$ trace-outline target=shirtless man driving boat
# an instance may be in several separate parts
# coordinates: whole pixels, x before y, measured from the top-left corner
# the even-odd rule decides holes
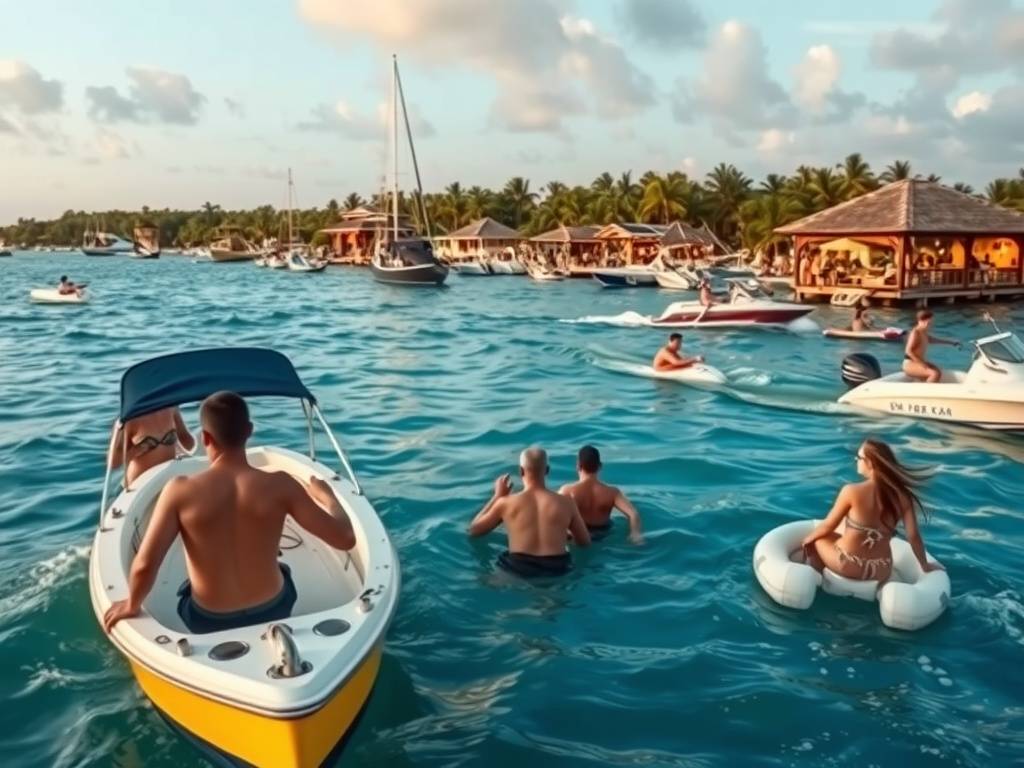
[[[608,533],[612,528],[611,514],[613,510],[618,510],[628,519],[630,528],[629,538],[632,542],[638,544],[642,543],[641,523],[639,514],[634,506],[619,489],[603,483],[598,476],[602,466],[599,450],[589,444],[579,449],[577,467],[579,481],[565,485],[558,492],[573,499],[588,530],[593,538],[602,536]]]
[[[678,333],[672,333],[667,344],[656,353],[652,365],[654,371],[669,371],[685,369],[693,365],[704,361],[703,356],[687,357],[682,357],[679,353],[682,343],[682,335]]]
[[[571,557],[566,547],[567,533],[579,547],[587,547],[591,542],[591,537],[573,499],[556,493],[546,488],[545,479],[548,473],[547,453],[542,449],[534,446],[523,451],[520,457],[520,471],[524,484],[524,490],[513,494],[511,480],[507,474],[499,477],[495,483],[493,496],[471,522],[468,531],[471,537],[483,536],[504,523],[508,537],[508,549],[498,557],[498,564],[506,570],[523,577],[555,576],[567,573],[571,568]]]
[[[906,344],[902,370],[908,377],[928,383],[935,383],[941,381],[942,373],[937,366],[927,360],[928,344],[932,343],[953,346],[960,348],[961,342],[939,338],[929,335],[933,314],[930,310],[924,309],[917,312],[917,323],[911,331]]]
[[[306,488],[285,472],[265,472],[248,465],[245,445],[253,430],[245,400],[233,392],[219,392],[205,399],[200,410],[202,438],[210,463],[207,469],[190,476],[175,477],[163,488],[131,568],[128,599],[115,602],[103,618],[107,632],[120,620],[138,615],[156,580],[160,566],[177,536],[181,535],[185,551],[189,582],[179,595],[178,613],[191,632],[198,634],[269,622],[289,616],[297,596],[288,568],[278,563],[278,548],[287,516],[308,532],[334,548],[348,550],[356,544],[351,522],[328,484],[314,477]]]

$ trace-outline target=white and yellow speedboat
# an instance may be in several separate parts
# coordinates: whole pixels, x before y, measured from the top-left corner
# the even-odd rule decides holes
[[[190,634],[177,614],[177,590],[187,575],[180,537],[171,548],[139,616],[119,622],[109,636],[128,661],[139,684],[157,709],[201,745],[242,764],[280,768],[316,766],[338,750],[365,706],[378,673],[386,631],[397,607],[400,578],[398,561],[389,537],[313,397],[285,356],[267,349],[233,348],[189,352],[156,358],[130,368],[122,378],[119,423],[166,407],[198,401],[215,391],[227,389],[248,397],[269,395],[298,399],[302,404],[308,436],[308,456],[275,446],[249,449],[252,466],[286,472],[304,480],[314,474],[330,484],[353,524],[357,543],[351,552],[336,551],[290,521],[285,524],[280,560],[289,566],[299,596],[289,619],[208,634]],[[171,477],[201,471],[208,460],[187,455],[148,470],[107,505],[111,471],[105,477],[100,523],[91,554],[89,574],[91,601],[99,621],[114,601],[128,597],[128,573],[159,494]],[[316,460],[314,421],[320,424],[344,471],[345,478]]]

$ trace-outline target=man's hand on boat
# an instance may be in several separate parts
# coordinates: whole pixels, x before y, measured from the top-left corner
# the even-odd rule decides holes
[[[140,612],[140,607],[136,605],[132,605],[130,600],[120,600],[114,602],[104,615],[103,623],[105,631],[109,633],[117,622],[123,619],[136,617]]]

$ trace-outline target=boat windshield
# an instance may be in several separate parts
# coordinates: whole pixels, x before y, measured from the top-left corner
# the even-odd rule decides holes
[[[1019,338],[1011,334],[1004,337],[994,339],[984,344],[978,344],[980,348],[986,356],[993,360],[1017,364],[1024,364],[1024,345]]]

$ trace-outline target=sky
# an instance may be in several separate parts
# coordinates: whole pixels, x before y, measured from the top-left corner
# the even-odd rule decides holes
[[[49,218],[68,210],[197,208],[207,201],[231,208],[284,204],[286,168],[294,171],[297,203],[304,207],[380,189],[386,164],[386,124],[390,55],[397,54],[426,190],[438,191],[450,183],[499,187],[511,176],[525,176],[536,190],[551,180],[587,184],[600,173],[682,170],[699,179],[719,162],[733,163],[751,176],[792,172],[799,164],[833,164],[858,151],[878,170],[896,159],[911,160],[915,171],[982,186],[996,176],[1015,176],[1024,162],[1024,0],[362,0],[147,0],[92,0],[0,0],[0,225],[24,217]],[[403,156],[402,185],[412,182]]]

